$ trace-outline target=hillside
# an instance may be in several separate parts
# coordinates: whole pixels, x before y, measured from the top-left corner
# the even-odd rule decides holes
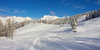
[[[44,15],[43,18],[40,19],[35,22],[39,23],[52,24],[58,25],[62,24],[66,24],[71,23],[69,22],[73,19],[77,19],[77,20],[81,18],[84,18],[84,20],[88,20],[99,17],[100,15],[100,9],[96,10],[93,11],[87,12],[80,14],[75,15],[68,17],[70,16],[60,18],[56,16]],[[85,16],[86,15],[85,19],[83,16]]]
[[[15,30],[14,34],[14,38],[13,40],[5,38],[5,37],[0,38],[0,50],[99,50],[100,48],[100,39],[99,41],[100,37],[100,17],[86,21],[82,22],[81,21],[77,27],[77,32],[75,32],[75,33],[71,31],[71,28],[69,24],[65,24],[63,27],[59,27],[59,25],[44,24],[38,23],[32,24],[32,23],[20,28]]]

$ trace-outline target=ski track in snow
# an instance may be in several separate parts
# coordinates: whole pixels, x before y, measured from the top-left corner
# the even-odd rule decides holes
[[[37,24],[32,24],[32,23],[25,26],[21,28],[15,30],[14,37],[13,41],[12,39],[9,39],[4,37],[0,38],[0,50],[100,50],[100,26],[99,26],[100,24],[98,24],[100,19],[100,18],[96,19],[98,18],[88,21],[85,21],[84,24],[82,23],[79,24],[78,29],[79,27],[78,32],[74,33],[70,31],[71,29],[69,28],[72,28],[68,25],[65,25],[61,27],[60,27],[57,25],[41,24],[35,23]],[[95,23],[92,22],[95,21]],[[96,25],[97,23],[98,25]]]

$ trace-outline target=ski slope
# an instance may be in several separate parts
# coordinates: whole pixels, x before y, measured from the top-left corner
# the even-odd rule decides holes
[[[33,24],[32,23],[20,28],[15,30],[14,33],[14,38],[13,40],[8,38],[2,37],[0,37],[0,50],[100,50],[100,17],[98,18],[93,19],[86,21],[82,22],[81,21],[77,27],[77,31],[79,32],[75,32],[75,33],[71,31],[71,29],[70,25],[67,24],[61,27],[59,27],[59,25],[42,24],[37,23]]]

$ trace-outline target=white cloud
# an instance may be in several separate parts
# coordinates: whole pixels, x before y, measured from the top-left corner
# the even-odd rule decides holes
[[[10,8],[6,7],[4,9],[8,10]]]
[[[84,6],[76,6],[73,8],[78,9],[84,9],[86,7]]]
[[[9,12],[10,12],[10,11],[3,9],[0,8],[0,11]]]
[[[69,15],[67,14],[59,14],[66,17]]]
[[[65,3],[65,6],[67,6],[71,4],[72,4],[73,1]]]
[[[73,4],[72,7],[79,5],[77,4]]]
[[[2,8],[1,6],[0,8]]]
[[[18,9],[12,9],[15,10],[20,10]]]
[[[0,13],[0,16],[4,17],[8,17],[7,16]]]
[[[62,0],[62,3],[66,2],[68,0]]]
[[[18,13],[20,11],[15,11],[12,13]]]
[[[17,9],[10,9],[7,7],[3,7],[5,8],[0,7],[0,11],[12,13],[26,13],[26,11],[20,11]]]
[[[100,0],[98,0],[95,2],[93,3],[98,3],[96,4],[100,5]]]
[[[50,11],[51,16],[52,15],[55,15],[55,12],[54,11]]]
[[[70,4],[66,3],[65,6],[68,6]]]
[[[55,15],[55,12],[50,10],[48,7],[48,11],[51,12],[49,14],[51,15]]]
[[[27,11],[20,11],[17,10],[13,11],[13,13],[25,13]]]
[[[22,13],[26,13],[26,11],[19,11]]]
[[[75,4],[71,6],[76,9],[84,9],[86,7],[81,5],[81,7],[79,4]]]

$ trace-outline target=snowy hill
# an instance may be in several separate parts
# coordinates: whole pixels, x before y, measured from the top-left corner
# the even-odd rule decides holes
[[[58,18],[60,18],[56,16],[44,15],[42,19],[41,17],[41,20],[53,20]]]
[[[78,20],[78,21],[82,21],[86,20],[86,15],[81,16]]]
[[[17,23],[22,22],[27,20],[31,20],[32,22],[32,19],[28,17],[24,18],[23,17],[11,16],[4,17],[0,16],[0,20],[4,23],[6,23],[6,20],[10,19],[9,18],[14,20],[14,22],[19,22]]]
[[[15,30],[14,34],[14,38],[13,40],[2,37],[2,39],[0,36],[0,50],[100,50],[100,17],[86,21],[82,22],[81,21],[77,27],[77,32],[75,32],[75,33],[71,31],[71,26],[68,24],[64,25],[63,27],[59,27],[59,25],[55,25],[45,24],[38,23],[32,24],[32,23],[20,28]]]

